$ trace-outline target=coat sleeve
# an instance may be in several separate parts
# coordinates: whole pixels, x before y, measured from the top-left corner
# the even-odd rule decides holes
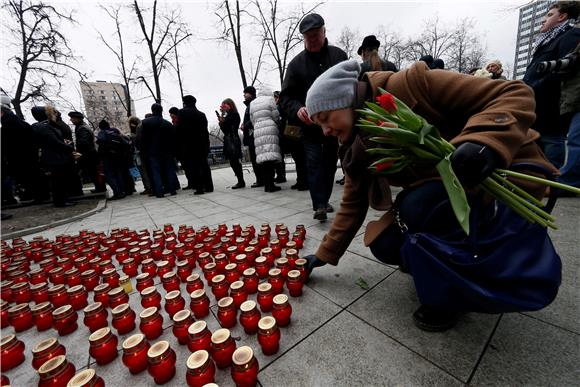
[[[303,105],[298,98],[299,91],[297,86],[299,81],[298,82],[296,71],[296,66],[294,62],[291,62],[287,69],[280,94],[280,104],[284,110],[288,118],[293,119],[298,119],[297,114],[299,110]]]

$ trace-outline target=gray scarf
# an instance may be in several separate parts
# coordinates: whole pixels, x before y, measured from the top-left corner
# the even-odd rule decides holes
[[[542,46],[547,45],[553,41],[561,34],[570,29],[574,27],[576,23],[576,19],[569,19],[564,22],[554,27],[548,31],[543,33],[540,33],[537,37],[533,45],[532,50],[532,55],[535,54],[538,49]]]

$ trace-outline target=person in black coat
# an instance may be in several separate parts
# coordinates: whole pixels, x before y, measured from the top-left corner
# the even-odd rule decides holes
[[[241,145],[241,141],[238,134],[238,129],[240,125],[240,116],[233,100],[227,97],[220,106],[221,115],[216,110],[220,129],[223,133],[223,153],[225,158],[229,160],[230,165],[236,176],[238,181],[237,184],[233,185],[232,189],[244,188],[245,184],[242,167],[240,160],[242,156]]]
[[[305,105],[307,91],[318,76],[334,65],[347,59],[347,54],[339,48],[328,44],[323,19],[319,14],[309,14],[300,22],[299,29],[304,38],[305,49],[291,60],[288,66],[280,95],[280,103],[287,115],[289,125],[300,125],[305,152],[308,177],[308,183],[314,212],[314,218],[324,222],[327,218],[327,212],[332,212],[333,208],[328,202],[332,192],[338,157],[338,142],[336,138],[331,136],[324,136],[321,128],[310,120]]]
[[[75,128],[76,151],[82,155],[77,161],[80,169],[91,181],[94,185],[94,189],[93,192],[103,192],[106,190],[102,181],[100,180],[98,171],[99,165],[99,161],[95,143],[95,137],[93,131],[84,121],[84,115],[81,113],[76,111],[72,111],[68,113],[68,115]]]
[[[198,195],[208,192],[213,192],[213,182],[209,165],[207,159],[210,147],[208,127],[208,122],[205,114],[197,109],[196,104],[196,97],[189,95],[183,96],[183,108],[178,111],[177,116],[177,123],[176,127],[178,142],[177,141],[182,166],[190,170],[191,177],[188,177],[189,185],[196,190],[194,194]]]
[[[364,73],[370,71],[398,71],[398,70],[394,63],[381,59],[378,53],[378,50],[380,46],[380,42],[375,35],[369,35],[364,38],[362,43],[357,52],[361,57],[363,61],[361,65],[361,80]]]
[[[256,177],[256,182],[250,186],[253,188],[263,187],[264,185],[261,166],[257,163],[256,158],[257,156],[254,141],[254,126],[250,119],[250,105],[256,98],[256,89],[252,86],[248,86],[243,90],[244,102],[246,106],[241,128],[243,133],[243,145],[247,146],[254,173]]]
[[[101,120],[98,125],[100,130],[97,136],[97,143],[99,147],[98,151],[99,157],[102,160],[106,179],[114,194],[111,199],[120,199],[126,197],[125,178],[125,170],[128,170],[126,160],[130,145],[128,141],[120,132],[117,128],[112,128],[106,120]]]
[[[160,104],[154,103],[151,107],[151,117],[147,118],[142,121],[142,127],[141,148],[144,150],[148,157],[150,176],[153,189],[155,196],[159,198],[163,198],[165,192],[175,195],[179,185],[175,168],[175,146],[176,139],[174,126],[162,117],[163,108]]]
[[[559,108],[562,75],[551,72],[538,73],[538,66],[540,62],[556,60],[562,58],[573,50],[580,40],[580,29],[574,27],[575,20],[580,14],[580,3],[571,1],[554,3],[549,9],[533,47],[533,56],[526,70],[523,81],[534,90],[536,102],[536,122],[531,126],[541,134],[540,145],[547,158],[555,167],[559,168],[563,165],[565,157],[565,136],[570,124],[569,120],[561,120]]]

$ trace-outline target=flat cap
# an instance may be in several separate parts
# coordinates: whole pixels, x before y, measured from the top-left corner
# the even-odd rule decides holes
[[[84,119],[84,115],[81,113],[77,111],[72,111],[68,113],[68,116],[72,118],[72,117],[81,118],[79,119]]]
[[[299,29],[300,33],[303,34],[313,29],[319,28],[325,25],[324,20],[319,14],[313,13],[304,17],[302,21],[300,22]]]

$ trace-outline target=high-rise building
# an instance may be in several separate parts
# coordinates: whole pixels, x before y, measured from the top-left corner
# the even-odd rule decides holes
[[[537,0],[520,7],[519,13],[518,31],[514,64],[514,70],[513,79],[522,79],[525,73],[526,68],[532,57],[532,46],[541,26],[545,16],[547,14],[549,5],[553,3],[553,1]]]
[[[84,103],[86,120],[96,129],[99,122],[103,119],[107,120],[111,126],[117,128],[126,134],[130,131],[127,122],[126,93],[125,86],[121,84],[103,81],[89,82],[81,81],[80,85]],[[135,115],[134,103],[131,99],[131,115]]]

